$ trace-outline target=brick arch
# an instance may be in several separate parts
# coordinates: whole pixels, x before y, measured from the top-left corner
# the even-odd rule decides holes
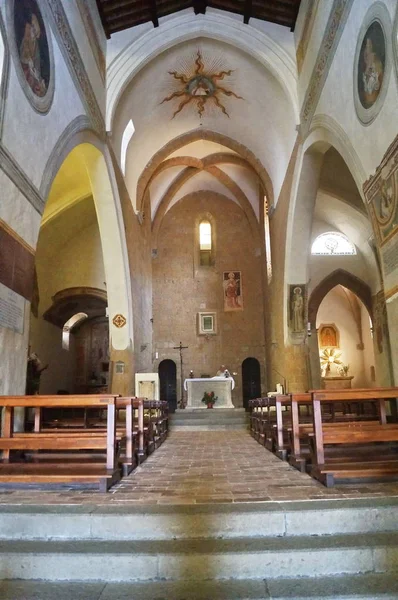
[[[321,303],[325,297],[332,289],[338,285],[342,285],[354,293],[363,303],[367,309],[372,320],[373,320],[372,309],[372,297],[370,287],[360,279],[348,272],[342,269],[337,269],[320,282],[313,291],[310,297],[308,307],[308,319],[311,325],[311,329],[316,328],[316,317]]]
[[[255,237],[259,236],[259,226],[251,204],[247,197],[238,184],[234,181],[223,171],[216,166],[211,164],[200,169],[193,166],[188,166],[177,175],[163,196],[155,214],[152,226],[153,242],[155,248],[157,245],[157,240],[162,221],[175,195],[187,181],[199,173],[204,170],[212,175],[234,195],[243,211],[250,224]]]
[[[254,170],[257,174],[261,182],[270,206],[273,206],[274,200],[273,188],[271,179],[266,170],[254,154],[246,146],[227,136],[211,130],[203,129],[198,128],[175,138],[163,146],[151,159],[144,169],[139,178],[137,183],[136,206],[136,211],[142,211],[145,193],[152,178],[155,172],[158,168],[170,155],[183,147],[199,140],[211,141],[224,146],[235,152],[243,158]]]
[[[231,164],[241,166],[246,168],[256,175],[258,177],[257,173],[246,159],[238,155],[225,152],[220,152],[207,155],[207,156],[201,159],[187,155],[174,157],[164,160],[156,169],[149,181],[146,190],[149,186],[159,174],[168,169],[177,166],[194,167],[201,169],[211,165],[224,164]]]

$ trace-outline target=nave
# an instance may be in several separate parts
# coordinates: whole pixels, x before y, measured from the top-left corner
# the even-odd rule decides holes
[[[338,485],[328,488],[306,474],[298,471],[255,442],[246,430],[230,431],[175,431],[171,430],[165,442],[129,475],[113,486],[106,495],[94,490],[63,489],[29,490],[17,489],[0,491],[0,505],[52,505],[56,504],[85,505],[93,503],[97,505],[192,505],[234,503],[300,501],[323,499],[335,499],[381,497],[398,497],[398,482],[350,484]]]
[[[256,442],[246,430],[178,431],[172,429],[166,441],[139,466],[106,494],[85,490],[8,490],[0,493],[0,559],[2,579],[0,587],[1,600],[61,600],[72,598],[83,600],[262,600],[293,598],[391,600],[398,597],[398,582],[396,576],[398,483],[352,484],[328,488],[282,461]]]

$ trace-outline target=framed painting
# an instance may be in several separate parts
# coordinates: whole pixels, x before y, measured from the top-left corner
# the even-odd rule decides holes
[[[242,280],[241,271],[227,271],[223,273],[223,283],[224,305],[224,311],[243,311]]]
[[[320,348],[340,348],[339,331],[335,324],[332,324],[322,324],[318,329],[318,339]]]
[[[217,333],[216,324],[216,312],[199,312],[198,315],[198,335],[214,335]]]
[[[387,90],[392,61],[392,45],[391,41],[392,27],[390,16],[385,6],[380,3],[374,3],[366,15],[358,37],[357,45],[354,62],[354,101],[357,114],[362,123],[369,124],[374,120],[382,107]]]
[[[8,0],[7,11],[8,31],[10,32],[11,50],[17,74],[22,87],[33,108],[39,112],[46,113],[50,108],[54,91],[54,78],[53,57],[50,33],[43,16],[43,8],[41,0]]]

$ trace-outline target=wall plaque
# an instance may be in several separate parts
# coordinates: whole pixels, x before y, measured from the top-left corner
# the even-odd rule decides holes
[[[0,283],[0,327],[8,328],[20,334],[23,334],[24,326],[24,314],[25,302],[24,298],[7,287]]]

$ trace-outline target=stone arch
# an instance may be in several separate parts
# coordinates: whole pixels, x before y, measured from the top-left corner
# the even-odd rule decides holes
[[[168,157],[171,154],[183,147],[199,140],[204,140],[214,142],[224,146],[242,156],[248,164],[254,169],[260,180],[269,201],[271,207],[274,202],[274,198],[272,182],[268,173],[256,156],[245,146],[234,140],[234,139],[214,131],[199,128],[190,131],[175,138],[169,142],[155,154],[146,166],[140,176],[137,183],[136,204],[136,211],[141,212],[143,207],[145,195],[149,184],[158,168]]]
[[[258,176],[258,173],[253,168],[247,160],[240,156],[235,154],[224,152],[209,154],[204,158],[200,159],[195,157],[187,156],[177,156],[165,160],[159,165],[148,183],[149,186],[158,175],[169,168],[177,166],[191,166],[202,170],[206,165],[227,164],[232,164],[244,167],[251,171]]]
[[[308,279],[308,273],[310,254],[311,232],[315,200],[318,188],[320,174],[324,155],[330,147],[334,147],[339,153],[345,162],[357,186],[359,194],[364,199],[362,186],[366,178],[366,172],[346,133],[334,119],[324,113],[314,116],[309,130],[303,142],[298,154],[291,193],[286,236],[285,274],[287,283],[306,283]],[[299,239],[294,234],[294,225],[300,222]],[[285,293],[284,302],[287,303],[287,286],[285,286]],[[285,318],[285,340],[287,337],[287,322]],[[298,246],[301,250],[300,255],[296,251]]]
[[[203,169],[212,175],[234,195],[243,211],[250,224],[255,237],[259,237],[259,225],[250,202],[238,184],[237,184],[223,171],[214,165],[209,165]],[[187,181],[199,173],[199,169],[189,166],[184,169],[173,181],[164,195],[158,207],[154,217],[152,229],[153,235],[153,247],[157,248],[157,240],[162,221],[172,200],[175,195]]]
[[[342,285],[354,293],[362,302],[365,306],[371,319],[373,314],[372,307],[372,298],[371,291],[368,285],[358,278],[350,273],[342,269],[337,269],[326,277],[312,292],[309,300],[308,309],[308,319],[311,325],[311,330],[316,329],[316,318],[319,307],[324,298],[332,289],[338,285]]]
[[[0,51],[0,122],[0,139],[1,139],[7,94],[9,78],[10,60],[10,53],[7,38],[6,28],[0,10],[0,37],[3,47],[3,52]]]
[[[325,151],[332,145],[339,153],[344,160],[357,186],[359,192],[364,200],[362,187],[367,178],[366,171],[348,136],[341,126],[331,116],[324,114],[318,114],[312,120],[310,129],[304,141],[303,148],[305,152],[312,146],[317,145],[319,148],[323,142]]]
[[[231,44],[251,56],[271,72],[279,83],[292,104],[297,123],[299,120],[299,112],[297,92],[297,79],[295,63],[285,50],[280,46],[267,34],[253,28],[248,28],[243,24],[227,15],[222,15],[209,13],[204,17],[192,14],[176,15],[164,23],[161,28],[149,31],[130,43],[114,60],[108,68],[107,78],[108,82],[108,100],[106,122],[106,127],[108,131],[112,130],[113,121],[117,105],[125,89],[141,69],[161,54],[177,44],[200,37],[206,37]]]
[[[117,351],[129,350],[133,348],[133,321],[128,254],[125,233],[122,223],[121,204],[110,152],[105,142],[91,129],[89,120],[84,116],[80,116],[70,123],[61,135],[51,155],[48,159],[40,189],[44,199],[47,200],[54,179],[62,164],[71,152],[79,152],[86,169],[96,211],[102,247],[105,273],[108,291],[108,308],[110,324],[110,336],[112,348]],[[113,322],[113,318],[121,313],[126,319],[126,326],[118,327]]]

